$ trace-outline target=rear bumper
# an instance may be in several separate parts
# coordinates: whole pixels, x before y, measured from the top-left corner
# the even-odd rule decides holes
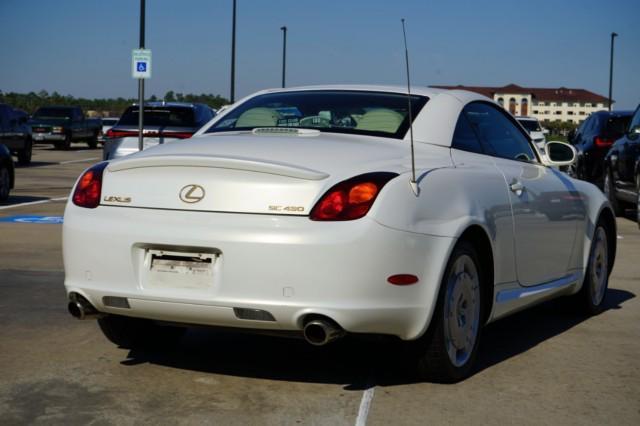
[[[33,133],[32,138],[34,142],[43,142],[60,141],[64,141],[66,137],[64,134],[39,133]]]
[[[348,332],[396,335],[403,339],[416,339],[426,329],[433,310],[443,269],[454,242],[452,238],[430,236],[391,230],[366,217],[357,221],[320,223],[301,217],[152,210],[102,206],[91,211],[69,204],[65,212],[63,252],[66,276],[65,286],[68,293],[76,292],[87,298],[99,311],[158,320],[229,327],[280,330],[301,330],[306,315],[315,314],[330,317]],[[213,276],[205,287],[185,288],[178,279],[175,286],[157,286],[148,279],[148,267],[145,263],[145,252],[150,246],[176,250],[187,248],[219,253]],[[261,309],[272,314],[276,321],[257,321],[236,318],[233,308]],[[386,277],[401,273],[418,275],[420,283],[402,287],[389,284]],[[130,309],[106,306],[103,302],[105,295],[128,298]]]

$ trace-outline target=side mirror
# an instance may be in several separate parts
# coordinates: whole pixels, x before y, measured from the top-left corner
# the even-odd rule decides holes
[[[572,146],[564,142],[556,141],[550,141],[545,146],[547,160],[546,158],[545,164],[549,166],[566,166],[571,165],[575,161],[577,154],[576,149]]]

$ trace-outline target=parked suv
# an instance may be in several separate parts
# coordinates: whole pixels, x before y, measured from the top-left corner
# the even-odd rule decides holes
[[[155,145],[189,138],[216,115],[216,111],[205,104],[195,104],[171,102],[151,102],[144,105],[144,125],[143,132],[145,149]],[[105,133],[106,139],[103,149],[103,156],[105,160],[116,159],[137,152],[139,148],[138,134],[139,108],[135,103],[127,109],[114,127]]]
[[[32,152],[32,141],[30,128],[27,124],[28,116],[24,111],[14,109],[10,106],[5,104],[0,104],[0,143],[5,145],[11,153],[17,156],[19,164],[26,165],[31,162]]]
[[[633,115],[633,111],[598,111],[590,115],[578,128],[570,140],[577,150],[577,157],[569,172],[574,177],[591,182],[602,188],[604,178],[602,165],[606,154],[616,140],[624,134]]]
[[[625,134],[617,140],[606,155],[604,163],[604,190],[617,216],[624,212],[625,207],[635,205],[639,227],[640,227],[640,104],[633,116]]]
[[[541,127],[539,121],[534,117],[518,116],[516,118],[519,123],[525,129],[540,152],[544,154],[545,152],[546,137],[545,136],[549,131]]]

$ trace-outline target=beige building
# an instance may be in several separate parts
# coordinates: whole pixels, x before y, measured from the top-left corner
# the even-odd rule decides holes
[[[493,99],[516,116],[532,116],[541,121],[557,121],[571,123],[580,123],[593,112],[607,109],[608,102],[607,98],[584,89],[573,89],[562,87],[556,89],[552,88],[533,88],[523,87],[513,84],[502,87],[453,86],[430,86],[438,88],[467,90],[479,93]]]

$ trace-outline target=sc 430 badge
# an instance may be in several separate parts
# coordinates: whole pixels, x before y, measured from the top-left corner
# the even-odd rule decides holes
[[[105,202],[125,203],[129,203],[132,201],[131,197],[111,196],[105,196],[104,199]]]
[[[289,206],[273,205],[269,205],[269,211],[282,212],[294,213],[297,212],[302,212],[304,211],[304,207],[300,206]]]

